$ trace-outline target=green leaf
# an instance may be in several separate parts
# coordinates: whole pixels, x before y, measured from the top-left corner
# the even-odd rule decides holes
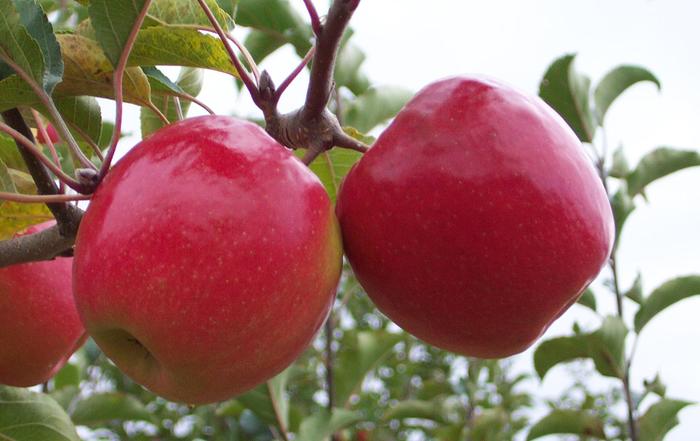
[[[666,385],[662,381],[658,373],[657,373],[655,377],[651,380],[644,380],[643,383],[646,393],[653,393],[661,398],[665,398],[666,392]]]
[[[689,150],[679,150],[666,147],[660,147],[646,155],[641,159],[634,171],[627,176],[628,191],[631,196],[641,193],[645,187],[656,180],[688,167],[700,166],[700,152]]]
[[[160,109],[163,114],[165,114],[169,121],[175,121],[179,120],[175,98],[167,94],[188,94],[195,97],[201,91],[203,76],[201,70],[192,68],[182,68],[176,83],[173,83],[156,68],[151,67],[144,70],[149,76],[151,83],[152,91],[155,86],[155,88],[169,91],[169,92],[154,96],[152,99],[154,105]],[[165,125],[157,115],[149,108],[141,107],[141,132],[142,138],[146,138]],[[179,99],[182,114],[186,116],[191,103],[185,99]]]
[[[45,204],[39,204],[17,203],[4,201],[0,201],[0,240],[11,238],[14,234],[27,228],[32,225],[53,219],[52,215]]]
[[[624,154],[623,148],[620,146],[613,154],[612,161],[612,165],[608,173],[612,177],[623,179],[627,177],[630,172],[630,168],[627,160]]]
[[[148,14],[161,22],[169,24],[184,24],[197,25],[211,28],[211,24],[204,12],[196,1],[186,0],[154,0],[149,8]],[[218,23],[223,27],[225,31],[229,31],[233,26],[233,21],[229,15],[220,6],[216,0],[207,0],[206,3],[211,10]]]
[[[602,375],[620,378],[624,375],[625,355],[625,341],[628,331],[627,327],[619,317],[609,316],[604,319],[602,326],[595,332],[587,336],[588,348],[590,357],[592,358],[597,369]]]
[[[573,336],[559,337],[544,341],[539,344],[534,354],[534,360],[535,370],[542,379],[550,369],[559,363],[566,362],[581,358],[586,358],[589,354],[586,339],[586,335],[575,335]]]
[[[6,166],[13,169],[26,170],[26,166],[13,138],[3,133],[0,133],[0,159],[4,162]]]
[[[375,368],[378,364],[403,337],[399,334],[394,334],[383,331],[362,331],[360,332],[346,332],[339,352],[337,357],[336,368],[334,372],[334,383],[336,387],[336,393],[335,398],[337,403],[346,403],[353,394],[358,392],[366,375]]]
[[[624,65],[619,66],[607,73],[597,86],[594,93],[595,102],[598,119],[602,125],[606,113],[613,102],[626,90],[633,85],[640,82],[649,81],[655,84],[660,89],[661,85],[658,79],[648,70],[638,66]]]
[[[237,76],[238,75],[221,41],[215,36],[202,34],[196,30],[171,27],[167,26],[151,26],[140,31],[129,59],[129,65],[147,66],[170,65],[206,68]]]
[[[15,193],[17,192],[15,185],[9,170],[5,163],[4,163],[0,157],[0,191],[4,192]]]
[[[624,372],[625,348],[625,338],[628,331],[622,320],[617,317],[610,316],[605,318],[600,328],[593,333],[554,338],[543,342],[537,347],[534,356],[535,369],[541,378],[553,367],[560,363],[582,358],[591,358],[597,369],[602,375],[620,378]]]
[[[432,420],[444,424],[445,420],[443,413],[442,404],[438,401],[410,400],[405,400],[393,405],[386,411],[382,417],[382,421],[389,421],[393,419],[416,418]]]
[[[371,88],[358,97],[353,101],[347,104],[343,117],[344,124],[365,133],[382,123],[395,116],[412,96],[411,92],[405,89],[397,87],[388,86],[379,88]]]
[[[352,43],[346,43],[341,49],[339,53],[334,75],[336,84],[340,86],[350,87],[357,83],[357,76],[361,75],[360,70],[361,65],[365,62],[366,56],[362,50]],[[365,91],[359,90],[352,90],[354,94],[359,94]]]
[[[254,29],[253,28],[246,37],[244,44],[255,61],[259,62],[287,43],[285,38],[276,34],[268,33]]]
[[[309,166],[312,171],[317,175],[323,184],[327,191],[331,200],[335,202],[341,183],[344,178],[355,163],[362,157],[361,153],[349,149],[335,148],[318,156]],[[298,149],[295,153],[301,157],[305,151]]]
[[[0,438],[4,441],[76,441],[80,440],[70,419],[63,409],[48,395],[31,392],[27,389],[9,387],[0,385]]]
[[[142,403],[133,396],[118,392],[111,392],[92,395],[77,402],[71,414],[72,419],[76,425],[97,426],[113,420],[132,421],[151,421],[152,417],[150,413]]]
[[[239,396],[234,400],[240,403],[246,408],[254,412],[256,416],[269,425],[277,426],[277,419],[273,405],[272,398],[276,401],[277,408],[284,424],[288,427],[289,411],[289,403],[285,391],[287,383],[294,372],[295,367],[293,365],[266,383],[259,386],[251,391]],[[229,406],[228,412],[237,410],[235,407]]]
[[[8,57],[33,79],[38,85],[43,85],[45,69],[44,58],[38,42],[31,35],[27,27],[22,21],[16,2],[12,0],[0,0],[0,35],[0,53]],[[0,78],[5,78],[15,73],[13,69],[0,60]]]
[[[59,46],[51,25],[41,7],[33,0],[15,0],[15,4],[20,15],[21,20],[30,35],[38,44],[43,56],[44,68],[44,74],[42,84],[47,93],[51,94],[56,85],[62,80],[64,67]]]
[[[54,390],[59,390],[64,388],[73,386],[75,387],[79,386],[87,367],[88,362],[83,349],[81,349],[73,354],[70,359],[52,379]]]
[[[678,302],[689,297],[700,294],[700,276],[696,275],[680,277],[666,282],[654,290],[646,299],[637,312],[634,319],[635,329],[638,334],[648,322],[660,312]]]
[[[528,441],[554,434],[567,434],[578,435],[588,438],[606,439],[603,421],[597,416],[588,412],[569,410],[559,410],[555,409],[551,413],[540,420],[530,429],[527,438]]]
[[[238,5],[238,11],[236,17],[237,25],[251,27],[289,43],[295,47],[297,54],[303,56],[311,47],[312,33],[310,27],[291,5],[288,0],[239,0]]]
[[[638,273],[632,285],[629,290],[624,293],[625,297],[630,299],[636,303],[641,305],[644,301],[642,289],[642,283],[641,274]]]
[[[678,424],[677,414],[685,407],[694,403],[685,401],[665,399],[661,399],[647,410],[638,421],[639,433],[639,441],[662,441],[667,433]]]
[[[541,83],[539,93],[540,97],[552,107],[569,125],[582,142],[592,142],[595,128],[593,115],[591,111],[589,102],[590,86],[590,79],[578,73],[574,66],[575,55],[571,54],[557,59],[548,69]]]
[[[96,99],[90,96],[79,96],[75,97],[56,98],[55,103],[59,111],[68,124],[73,128],[79,128],[81,132],[85,133],[90,139],[96,143],[99,141],[102,127],[102,122],[101,109]]]
[[[577,303],[590,309],[596,312],[597,308],[597,304],[595,295],[591,289],[587,288],[581,295],[577,301]]]
[[[145,4],[145,0],[118,1],[120,2],[109,0],[92,0],[88,8],[91,22],[95,30],[96,38],[113,67],[117,65],[121,56],[122,52],[134,25]]]
[[[334,433],[344,428],[352,425],[362,420],[364,415],[361,412],[335,408],[330,415],[327,409],[321,409],[315,412],[301,422],[298,437],[299,441],[324,441]]]
[[[616,235],[615,233],[616,241],[616,246],[620,239],[622,230],[626,221],[629,216],[635,209],[635,205],[633,200],[628,193],[626,185],[623,183],[617,191],[612,197],[610,202],[615,222]]]

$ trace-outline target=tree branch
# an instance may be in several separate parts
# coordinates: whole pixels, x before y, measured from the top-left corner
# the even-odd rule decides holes
[[[58,224],[49,228],[33,234],[18,237],[0,242],[0,268],[16,264],[26,263],[34,261],[50,260],[71,250],[74,243],[75,236],[63,236],[59,230]],[[75,212],[80,213],[77,218],[79,222],[82,212]]]
[[[47,206],[54,216],[57,222],[57,226],[42,232],[5,241],[0,241],[0,267],[35,260],[43,260],[50,259],[72,247],[83,212],[75,206],[69,203],[60,203],[48,203]],[[16,141],[17,147],[36,185],[40,195],[55,195],[60,194],[59,189],[46,167],[27,149],[20,142]],[[18,109],[14,108],[1,113],[6,124],[34,143],[34,138],[32,133]],[[47,231],[54,231],[54,233],[47,233]]]
[[[316,46],[316,53],[313,60],[306,100],[302,113],[302,118],[306,120],[315,118],[322,113],[328,102],[332,91],[334,67],[341,39],[354,12],[359,4],[360,0],[334,0],[327,15],[326,22],[322,25]]]
[[[278,91],[267,73],[263,71],[259,84],[257,105],[264,113],[266,124],[266,131],[281,144],[293,149],[304,148],[308,149],[303,158],[304,164],[309,164],[320,154],[334,147],[348,148],[362,152],[366,151],[368,147],[362,143],[353,139],[344,133],[337,117],[326,108],[333,89],[333,78],[337,54],[343,34],[360,0],[334,0],[327,15],[325,24],[320,24],[318,29],[316,43],[305,104],[296,111],[283,115],[278,112],[277,103],[282,93],[288,84],[298,73],[299,67],[284,82]],[[306,2],[307,8],[312,6],[311,2]]]

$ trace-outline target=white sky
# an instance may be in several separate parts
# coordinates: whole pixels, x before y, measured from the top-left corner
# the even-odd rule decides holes
[[[565,53],[578,52],[577,67],[597,80],[617,64],[638,64],[649,68],[663,82],[660,94],[651,83],[633,87],[608,113],[607,122],[610,146],[624,144],[631,164],[654,147],[664,145],[682,148],[700,149],[700,50],[699,3],[692,0],[504,0],[478,1],[436,0],[363,0],[354,18],[355,42],[367,52],[364,68],[374,83],[400,85],[416,90],[438,78],[461,73],[487,74],[536,94],[540,78],[551,61]],[[642,272],[646,294],[665,280],[680,275],[700,273],[700,168],[693,168],[661,181],[648,188],[649,203],[643,205],[628,219],[619,257],[624,287],[633,280],[637,272]],[[671,308],[654,319],[643,332],[632,370],[632,384],[639,390],[643,378],[652,378],[658,371],[668,386],[668,397],[700,401],[700,295]],[[201,98],[221,113],[257,114],[244,94],[237,98],[230,81],[217,74],[209,74]],[[681,425],[668,436],[669,441],[695,440],[700,432],[700,406],[686,408],[680,415]],[[568,334],[574,321],[594,327],[595,317],[576,305],[550,329],[545,338]],[[279,84],[296,60],[289,51],[281,51],[263,64]],[[567,381],[568,373],[564,367],[552,370],[537,393],[555,397]],[[305,81],[303,76],[288,90],[282,105],[288,109],[299,106],[303,98]],[[515,358],[516,365],[530,369],[533,357],[530,351]],[[598,301],[612,314],[614,302],[599,290]],[[131,110],[127,115],[127,129],[137,130],[138,116]],[[316,1],[321,11],[327,2]]]

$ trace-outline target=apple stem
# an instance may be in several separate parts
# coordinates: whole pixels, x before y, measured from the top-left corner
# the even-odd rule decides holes
[[[121,137],[121,128],[123,116],[123,80],[129,56],[134,45],[139,31],[145,19],[152,0],[146,0],[132,27],[131,31],[125,43],[113,76],[116,111],[114,130],[110,145],[97,177],[96,186],[102,181],[109,170],[118,144]]]
[[[312,1],[310,0],[304,0],[304,3],[309,15],[311,22],[313,32],[316,37],[320,36],[322,28],[321,21],[318,13]]]

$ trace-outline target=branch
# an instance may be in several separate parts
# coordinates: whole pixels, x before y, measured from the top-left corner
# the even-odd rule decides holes
[[[29,261],[50,259],[72,247],[83,212],[73,204],[55,202],[46,204],[57,221],[57,226],[34,234],[4,241],[0,241],[0,267]],[[46,167],[27,149],[20,142],[16,141],[17,146],[29,171],[33,178],[40,195],[59,195],[60,191]],[[3,118],[7,124],[33,143],[35,141],[32,133],[18,109],[14,108],[1,113]],[[50,231],[54,231],[53,235]]]
[[[256,104],[264,113],[266,124],[266,131],[281,144],[293,149],[304,148],[308,149],[303,158],[304,164],[309,164],[320,154],[334,147],[348,148],[365,153],[368,147],[344,133],[337,117],[326,108],[333,89],[333,77],[337,55],[343,34],[360,0],[334,0],[329,10],[325,24],[319,25],[316,41],[305,105],[295,111],[282,116],[278,111],[277,104],[281,95],[307,62],[307,56],[282,84],[278,91],[266,71],[261,74]],[[304,1],[314,22],[314,9],[311,1]]]
[[[0,242],[0,268],[11,265],[52,259],[63,254],[73,246],[74,237],[63,236],[59,230],[58,224],[49,228],[33,234],[18,237]]]
[[[314,57],[306,99],[303,109],[303,119],[309,119],[321,114],[328,102],[332,91],[334,69],[336,58],[342,37],[351,18],[358,5],[360,0],[334,0],[329,10],[325,24],[322,25],[316,46],[316,53]]]

